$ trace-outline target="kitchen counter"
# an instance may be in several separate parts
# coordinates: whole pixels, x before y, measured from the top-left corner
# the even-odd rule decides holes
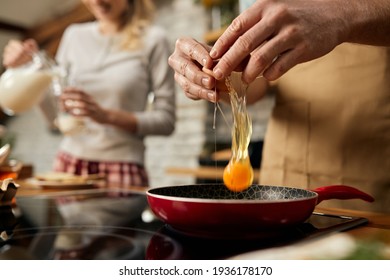
[[[344,231],[336,232],[306,241],[290,244],[286,246],[262,250],[257,250],[232,257],[231,259],[242,260],[262,259],[271,260],[301,260],[314,259],[337,260],[341,259],[364,260],[386,260],[390,259],[390,215],[369,212],[345,210],[346,209],[334,209],[317,207],[315,210],[321,213],[359,217],[364,217],[368,219],[368,223]]]
[[[387,214],[371,212],[352,210],[336,208],[325,208],[318,206],[317,206],[315,211],[324,212],[330,214],[334,214],[350,216],[354,216],[367,218],[369,222],[364,227],[370,228],[374,228],[385,229],[390,230],[390,214]]]

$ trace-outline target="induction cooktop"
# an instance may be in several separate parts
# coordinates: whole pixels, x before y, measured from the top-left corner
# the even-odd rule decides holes
[[[82,260],[101,259],[111,260],[120,259],[135,259],[139,260],[148,259],[225,259],[240,254],[252,251],[292,244],[298,242],[322,237],[337,232],[345,231],[369,222],[366,218],[323,214],[314,212],[306,222],[296,226],[277,231],[261,231],[254,237],[241,239],[237,237],[233,240],[226,238],[213,238],[190,236],[177,231],[155,218],[148,208],[145,193],[119,190],[87,190],[76,194],[71,192],[18,198],[16,205],[0,205],[0,259],[78,259]]]

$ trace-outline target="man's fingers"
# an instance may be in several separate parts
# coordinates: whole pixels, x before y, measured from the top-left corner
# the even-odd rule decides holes
[[[196,100],[204,99],[213,102],[215,102],[216,98],[216,93],[212,90],[210,90],[198,85],[191,82],[185,77],[176,73],[175,72],[175,77],[174,75],[176,81],[182,89],[187,97],[191,99]]]
[[[214,86],[214,78],[211,76],[200,70],[199,67],[192,62],[187,59],[183,57],[177,56],[169,58],[169,64],[175,71],[178,74],[185,77],[192,82],[207,88],[211,90]]]
[[[243,61],[247,60],[249,53],[250,55],[253,51],[262,46],[273,33],[274,29],[270,28],[269,25],[263,24],[260,22],[254,25],[251,29],[237,39],[232,46],[223,56],[219,61],[214,70],[214,74],[217,79],[221,79],[226,77],[233,71],[242,65]],[[259,63],[262,63],[261,57]],[[252,60],[250,58],[249,62]]]
[[[264,78],[265,78],[270,81],[273,81],[279,78],[288,71],[296,65],[298,60],[299,54],[298,50],[293,50],[285,52],[279,56],[277,58],[263,73]]]
[[[225,31],[219,38],[215,43],[213,47],[210,52],[211,59],[218,59],[222,57],[237,40],[241,35],[245,33],[261,19],[262,15],[258,11],[258,7],[253,9],[248,9],[242,13],[242,14],[235,18]],[[258,5],[261,3],[255,3],[253,7]]]
[[[208,68],[211,67],[213,62],[209,54],[209,50],[203,45],[194,39],[190,38],[179,38],[176,42],[176,49],[177,49],[182,53],[179,55],[183,55],[188,57],[197,62],[201,65]]]

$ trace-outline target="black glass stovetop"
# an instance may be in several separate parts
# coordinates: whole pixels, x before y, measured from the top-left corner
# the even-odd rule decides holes
[[[270,232],[260,232],[256,237],[248,239],[241,239],[209,238],[188,236],[176,231],[154,217],[148,208],[145,194],[136,192],[111,190],[89,190],[76,193],[67,193],[17,198],[16,206],[4,205],[0,207],[0,259],[36,259],[40,260],[55,259],[103,259],[107,260],[126,259],[195,259],[199,260],[210,259],[225,259],[240,254],[252,251],[292,244],[298,242],[322,237],[335,232],[345,231],[369,222],[364,218],[313,213],[305,223],[286,229]]]

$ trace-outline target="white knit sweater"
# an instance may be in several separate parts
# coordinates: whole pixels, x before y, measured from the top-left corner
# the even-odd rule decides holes
[[[83,133],[65,137],[60,146],[61,150],[81,159],[104,161],[123,161],[144,164],[144,135],[168,135],[173,131],[175,123],[175,98],[173,73],[167,62],[170,53],[170,49],[163,29],[156,26],[149,27],[145,35],[142,49],[135,51],[124,51],[119,49],[119,36],[110,36],[102,35],[99,31],[97,22],[70,25],[64,33],[56,58],[59,63],[70,67],[70,80],[94,98],[102,107],[129,111],[134,113],[137,119],[137,133],[133,134],[110,125],[101,125],[89,119],[86,120],[87,128]],[[152,111],[146,111],[147,97],[150,92],[154,93],[155,97]]]

